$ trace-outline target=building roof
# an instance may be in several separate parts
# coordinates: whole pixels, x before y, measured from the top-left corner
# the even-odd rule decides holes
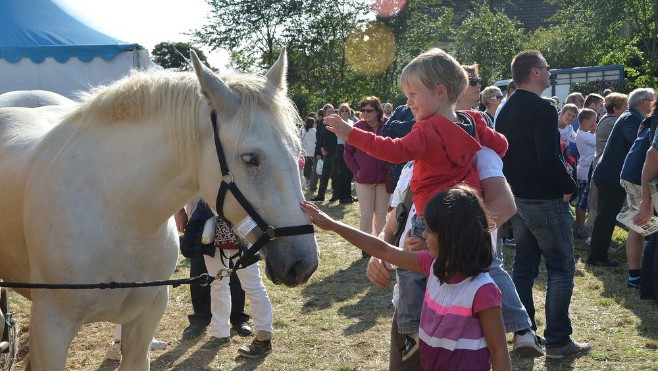
[[[509,18],[518,20],[526,31],[531,32],[540,27],[547,27],[551,25],[549,19],[561,8],[557,5],[548,3],[546,0],[520,0],[516,1],[504,0],[492,0],[492,4],[495,8],[502,9]]]
[[[29,58],[36,63],[42,63],[47,57],[51,57],[63,64],[71,57],[75,57],[87,63],[97,56],[110,61],[120,52],[135,47],[135,43],[125,43],[100,32],[72,17],[51,0],[0,0],[0,57],[11,63],[17,63],[23,58]]]

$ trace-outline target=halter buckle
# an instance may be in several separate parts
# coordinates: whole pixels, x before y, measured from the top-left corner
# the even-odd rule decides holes
[[[225,268],[221,268],[217,273],[215,277],[215,279],[217,279],[221,281],[223,278],[227,278],[231,275],[232,271],[231,269]]]
[[[269,240],[277,239],[276,238],[275,228],[273,226],[269,225],[268,226],[263,232],[264,234],[268,236]]]
[[[222,182],[229,184],[234,183],[234,179],[233,175],[229,172],[223,175],[222,176]]]

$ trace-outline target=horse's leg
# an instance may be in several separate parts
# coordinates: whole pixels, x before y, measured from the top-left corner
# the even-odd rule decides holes
[[[138,316],[133,320],[122,325],[122,337],[121,341],[122,355],[122,360],[120,366],[119,371],[128,371],[149,370],[150,366],[149,357],[150,345],[157,327],[165,311],[168,299],[168,287],[161,287],[155,297],[151,305],[146,306]]]
[[[66,360],[68,349],[73,339],[83,325],[71,318],[67,318],[60,307],[50,304],[47,296],[44,297],[35,295],[31,311],[29,337],[30,369],[35,371],[48,370],[56,371],[65,369]]]

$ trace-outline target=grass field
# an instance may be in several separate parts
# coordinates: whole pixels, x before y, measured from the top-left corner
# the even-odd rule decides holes
[[[214,352],[199,349],[209,335],[197,341],[180,341],[180,335],[187,324],[187,316],[191,311],[189,289],[183,286],[171,289],[169,305],[155,336],[169,343],[166,350],[151,352],[151,370],[386,370],[388,363],[388,343],[392,306],[390,302],[392,289],[379,289],[372,286],[364,275],[366,263],[359,250],[331,234],[319,230],[317,236],[321,252],[320,266],[307,285],[291,289],[266,283],[274,310],[274,329],[273,352],[260,362],[237,357],[237,349],[252,340],[235,336],[230,347]],[[658,305],[648,301],[640,301],[636,290],[626,288],[626,268],[590,268],[583,264],[588,248],[578,241],[576,248],[577,265],[576,282],[571,307],[575,340],[591,342],[593,350],[590,355],[571,361],[553,361],[543,358],[524,360],[512,357],[513,369],[521,370],[658,370]],[[69,349],[66,370],[116,370],[119,362],[105,360],[105,352],[113,336],[114,325],[107,323],[85,325]],[[21,361],[15,369],[22,370],[28,346],[30,303],[12,292],[9,304],[18,320],[20,355]],[[323,203],[321,207],[332,216],[353,225],[358,225],[358,206]],[[544,267],[535,285],[535,296],[538,314],[537,319],[541,335],[544,322],[543,307],[546,279]],[[178,278],[187,277],[189,270],[187,261],[181,258],[174,276]],[[509,272],[515,249],[507,247],[505,251],[505,265]],[[617,229],[614,238],[617,245],[625,239],[625,233]],[[625,262],[624,250],[613,253],[613,257]]]

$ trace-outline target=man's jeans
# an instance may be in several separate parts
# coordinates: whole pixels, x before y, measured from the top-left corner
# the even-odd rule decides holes
[[[515,198],[517,213],[511,218],[516,244],[516,253],[513,265],[513,280],[522,303],[523,303],[532,322],[532,327],[536,332],[535,309],[532,293],[533,284],[539,272],[539,266],[543,255],[546,264],[547,276],[547,284],[545,304],[546,326],[544,333],[547,346],[560,346],[571,342],[572,327],[569,312],[570,301],[573,292],[575,267],[573,241],[571,226],[574,219],[568,204],[560,199],[546,200],[538,200]]]
[[[532,324],[527,312],[520,299],[515,286],[507,271],[503,270],[502,260],[498,258],[494,258],[489,268],[489,274],[501,292],[502,296],[502,312],[504,323],[506,333],[516,332],[530,328]]]

